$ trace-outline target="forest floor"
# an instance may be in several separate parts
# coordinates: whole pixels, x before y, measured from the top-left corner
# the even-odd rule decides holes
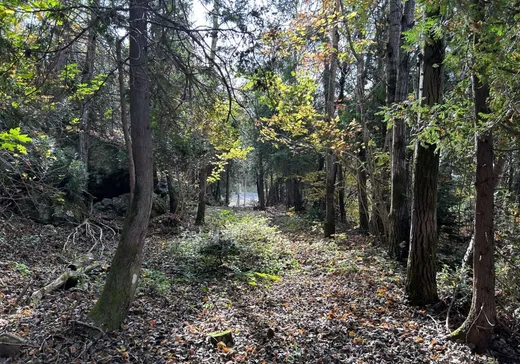
[[[473,354],[467,345],[444,340],[447,301],[428,307],[410,307],[405,301],[403,291],[404,269],[385,258],[383,250],[370,239],[351,232],[339,234],[334,242],[321,239],[319,226],[303,218],[275,210],[265,212],[210,209],[206,229],[201,231],[191,226],[170,227],[177,222],[170,216],[155,218],[146,244],[140,287],[130,313],[121,330],[110,333],[103,332],[90,322],[87,316],[101,290],[117,241],[117,224],[111,220],[113,231],[106,226],[109,220],[94,220],[78,229],[75,237],[73,227],[57,227],[13,219],[0,222],[0,333],[8,332],[24,338],[28,344],[17,357],[0,361],[12,363],[107,363],[130,362],[153,363],[408,363],[520,363],[520,345],[514,334],[498,326],[492,348],[483,355]],[[89,252],[102,264],[82,277],[74,288],[56,290],[46,295],[38,304],[31,302],[31,294],[66,271],[68,263]],[[463,317],[454,309],[449,323],[452,329]],[[215,344],[208,335],[221,336],[222,342]],[[103,228],[103,241],[99,241],[99,227]]]

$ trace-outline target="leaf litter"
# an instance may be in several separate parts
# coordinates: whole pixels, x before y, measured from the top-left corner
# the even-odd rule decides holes
[[[173,235],[150,234],[147,240],[140,287],[125,323],[119,331],[106,333],[90,322],[87,315],[100,293],[118,238],[108,239],[98,258],[103,261],[102,268],[85,277],[75,288],[50,292],[35,306],[25,298],[63,272],[68,261],[89,251],[93,245],[85,236],[63,253],[63,242],[74,228],[39,225],[21,219],[2,224],[0,242],[4,253],[0,261],[0,331],[16,335],[30,343],[18,357],[0,360],[7,363],[126,363],[436,363],[520,363],[520,345],[514,336],[497,329],[492,348],[485,354],[477,355],[465,344],[445,340],[444,321],[447,307],[442,302],[428,307],[410,307],[404,297],[404,269],[386,259],[382,249],[369,238],[351,233],[338,235],[335,242],[322,239],[318,228],[303,220],[272,210],[267,213],[248,211],[242,213],[266,219],[277,238],[264,255],[275,262],[263,271],[246,271],[248,258],[255,264],[261,259],[256,250],[236,257],[197,255],[192,247],[211,239],[211,232],[203,234],[189,227]],[[179,244],[179,236],[188,242],[184,248]],[[236,262],[242,257],[246,262]]]

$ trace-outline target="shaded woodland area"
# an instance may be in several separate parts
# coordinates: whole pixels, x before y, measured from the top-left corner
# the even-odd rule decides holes
[[[520,363],[520,122],[520,3],[516,1],[386,0],[256,1],[240,0],[5,0],[0,3],[0,337],[0,361],[25,363],[128,362],[157,363],[191,362],[300,363]],[[253,194],[259,198],[253,206],[245,206]]]

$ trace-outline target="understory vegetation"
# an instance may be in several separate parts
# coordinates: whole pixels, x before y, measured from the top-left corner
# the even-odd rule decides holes
[[[518,363],[520,356],[520,21],[520,1],[482,0],[1,0],[0,15],[0,361],[25,363],[126,362],[159,363],[185,362],[194,363],[417,363],[421,362]]]

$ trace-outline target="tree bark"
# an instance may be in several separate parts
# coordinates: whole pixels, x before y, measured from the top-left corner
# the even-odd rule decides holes
[[[166,174],[168,192],[169,200],[169,209],[170,213],[175,214],[177,211],[178,206],[178,202],[176,196],[175,189],[173,183],[172,171],[167,171],[167,176]]]
[[[340,219],[341,223],[346,223],[345,197],[345,186],[344,179],[343,168],[341,164],[338,164],[337,168],[338,180],[339,189],[338,194],[338,202],[340,214]]]
[[[401,246],[408,246],[410,227],[407,190],[408,180],[406,161],[406,123],[402,118],[397,118],[393,121],[391,159],[392,164],[391,173],[391,205],[389,219],[389,238],[388,249],[390,257],[396,259],[400,259],[408,255],[401,253]],[[404,43],[404,33],[412,28],[414,20],[415,0],[407,0],[404,6],[404,13],[402,18],[400,44],[400,62],[398,68],[395,101],[400,102],[406,100],[408,93],[409,75],[410,71],[409,62],[409,53],[404,51],[402,47]]]
[[[454,331],[450,336],[456,339],[462,339],[466,342],[473,344],[479,352],[487,347],[492,335],[496,320],[495,284],[494,249],[494,191],[498,174],[494,169],[493,135],[491,129],[480,133],[476,132],[476,158],[477,162],[475,188],[476,192],[474,226],[473,282],[471,307],[467,317],[461,327]],[[486,121],[482,114],[490,114],[488,99],[490,95],[490,88],[488,83],[480,78],[479,73],[473,73],[474,117],[476,128]],[[474,0],[473,5],[474,16],[472,20],[477,23],[485,19],[486,2],[482,0]],[[478,34],[474,34],[474,43],[478,48],[481,44]]]
[[[436,302],[438,298],[436,279],[437,220],[436,212],[437,204],[437,189],[439,162],[439,155],[436,151],[436,145],[418,141],[415,147],[411,228],[410,235],[410,249],[407,268],[406,291],[411,304],[422,305]],[[431,107],[442,102],[444,46],[442,39],[436,39],[434,34],[430,33],[426,38],[423,61],[421,72],[421,95],[423,99],[423,105]],[[427,14],[428,18],[438,19],[439,14],[439,9]],[[427,120],[423,120],[422,126],[427,125]]]
[[[359,221],[359,229],[362,234],[368,234],[370,229],[369,222],[369,211],[367,191],[367,175],[365,167],[366,157],[366,152],[364,147],[362,146],[358,154],[359,164],[357,171],[357,183],[358,199]]]
[[[390,0],[389,5],[389,18],[388,39],[386,53],[386,105],[389,106],[396,101],[395,100],[397,83],[397,78],[400,49],[401,22],[402,16],[401,6],[402,8],[401,0]]]
[[[326,191],[325,202],[326,206],[325,210],[324,237],[329,238],[335,234],[335,207],[334,200],[336,167],[335,169],[336,158],[335,153],[332,149],[328,149],[325,159],[326,171]],[[328,77],[326,105],[327,118],[330,122],[334,117],[335,111],[335,83],[337,67],[337,56],[339,41],[339,36],[338,27],[336,22],[331,31],[331,44],[332,49],[330,59]],[[339,0],[334,1],[334,20],[336,21],[339,14]]]
[[[147,61],[147,31],[146,10],[148,6],[148,0],[131,0],[129,21],[130,25],[130,114],[132,126],[131,133],[136,176],[135,195],[126,217],[121,239],[116,251],[107,280],[99,299],[90,313],[91,318],[107,329],[112,330],[117,329],[126,317],[132,302],[137,287],[141,268],[142,252],[147,232],[152,203],[153,183],[153,163],[152,138],[150,120],[150,100]]]
[[[264,176],[263,154],[261,150],[259,150],[258,159],[259,157],[258,164],[258,169],[257,186],[257,190],[259,201],[259,206],[260,210],[265,210],[266,203],[265,202],[264,178]]]
[[[129,197],[129,206],[132,204],[134,196],[135,184],[135,168],[132,148],[132,144],[129,125],[127,107],[125,96],[126,92],[124,80],[124,73],[122,55],[122,49],[121,45],[123,38],[117,40],[116,45],[116,51],[118,75],[119,88],[120,104],[121,120],[127,155],[128,161],[130,194]]]
[[[199,189],[198,206],[196,218],[195,225],[203,225],[205,220],[206,200],[206,192],[207,184],[208,168],[204,162],[200,169],[199,174]]]
[[[81,105],[81,113],[79,125],[80,132],[79,135],[79,157],[86,171],[88,172],[89,144],[89,138],[91,126],[92,102],[93,96],[87,96],[83,101]],[[97,29],[92,25],[88,33],[87,46],[85,62],[82,72],[81,83],[86,84],[92,81],[94,73],[94,68],[97,40]],[[99,4],[99,0],[93,2],[93,9],[90,21],[93,25],[97,18],[96,11]]]
[[[232,161],[229,161],[226,167],[226,171],[225,175],[226,180],[225,185],[225,206],[228,207],[230,203],[231,187],[231,175]]]

